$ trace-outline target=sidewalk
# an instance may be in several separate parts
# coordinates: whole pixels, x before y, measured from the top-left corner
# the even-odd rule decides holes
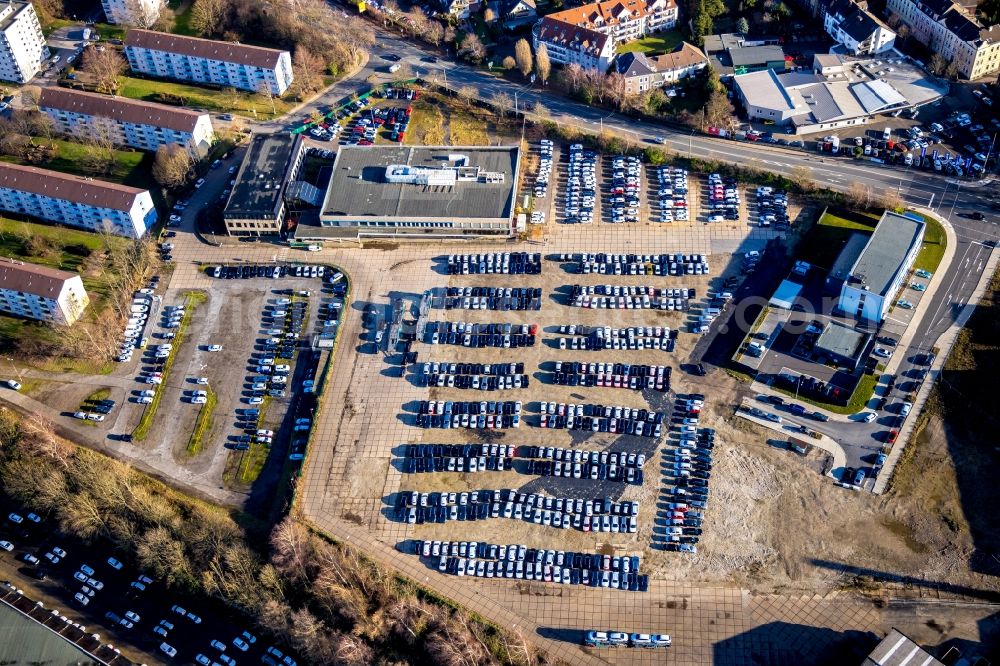
[[[889,485],[896,465],[900,460],[918,421],[917,417],[921,412],[944,367],[961,330],[971,316],[985,292],[1000,262],[1000,254],[991,250],[987,263],[974,292],[954,322],[936,341],[935,345],[939,350],[929,371],[918,392],[910,415],[900,427],[896,445],[890,451],[872,490],[873,494],[883,494]]]
[[[737,409],[736,415],[758,425],[765,427],[782,435],[783,440],[792,437],[805,441],[831,454],[833,458],[833,463],[826,475],[836,480],[838,477],[832,472],[846,467],[846,455],[843,449],[836,441],[822,433],[818,440],[786,429],[784,424],[776,423],[766,419],[757,417],[742,409]],[[751,408],[756,407],[750,399],[744,398],[740,406]]]

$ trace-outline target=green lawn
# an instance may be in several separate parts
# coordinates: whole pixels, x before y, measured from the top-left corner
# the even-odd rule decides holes
[[[175,13],[175,19],[171,32],[178,34],[197,37],[201,35],[190,27],[191,11],[190,11],[193,4],[190,0],[171,0],[168,5]]]
[[[847,240],[854,232],[872,233],[879,217],[870,216],[871,224],[863,224],[834,215],[826,212],[803,239],[797,251],[797,258],[825,269],[831,268]]]
[[[273,114],[271,103],[253,94],[242,91],[235,103],[225,91],[176,82],[145,79],[122,76],[119,94],[129,98],[157,102],[164,102],[159,96],[166,95],[183,100],[184,106],[217,112],[229,112],[251,118],[264,120],[287,113],[291,109],[291,105],[280,99],[275,99]]]
[[[932,273],[936,271],[945,251],[947,242],[943,227],[935,220],[931,218],[924,218],[926,225],[921,249],[915,261],[913,268],[926,270]]]
[[[641,52],[649,54],[655,54],[671,52],[683,41],[683,37],[679,30],[671,29],[619,46],[616,50],[617,53],[634,52]]]
[[[194,428],[188,442],[187,449],[187,453],[192,456],[196,455],[202,450],[204,436],[211,428],[213,421],[213,417],[217,402],[217,395],[210,387],[206,387],[206,403],[202,405],[199,411]]]
[[[857,413],[865,409],[866,405],[871,398],[878,381],[876,375],[864,374],[861,378],[847,405],[843,406],[809,399],[800,394],[797,399],[794,392],[775,386],[770,387],[776,391],[804,403],[822,408],[833,413],[845,415]]]

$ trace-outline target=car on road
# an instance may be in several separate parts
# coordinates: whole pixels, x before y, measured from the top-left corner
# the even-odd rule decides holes
[[[194,185],[196,189],[200,189],[205,183],[206,182],[204,178],[199,178],[195,183],[195,185]]]
[[[4,380],[3,383],[5,386],[15,391],[19,391],[22,387],[20,383],[14,380]]]

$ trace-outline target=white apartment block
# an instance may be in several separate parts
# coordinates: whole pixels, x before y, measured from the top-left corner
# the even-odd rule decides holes
[[[102,4],[108,23],[144,28],[151,27],[158,19],[162,10],[168,3],[164,0],[102,0]]]
[[[17,83],[26,83],[41,71],[43,62],[50,56],[41,27],[33,6],[26,2],[10,2],[0,8],[0,79]]]
[[[890,28],[861,5],[856,4],[851,0],[834,0],[826,9],[824,17],[824,30],[849,53],[853,55],[874,55],[893,50],[896,34]]]
[[[618,46],[656,32],[674,27],[678,18],[678,8],[675,0],[608,0],[565,10],[547,15],[533,27],[533,39],[536,50],[540,43],[545,43],[552,61],[561,64],[575,63],[583,67],[605,70],[611,64]]]
[[[273,49],[183,36],[146,30],[132,29],[127,33],[125,52],[130,66],[133,71],[151,76],[200,83],[205,83],[257,92],[265,88],[277,96],[285,92],[293,80],[290,52]]]
[[[984,27],[973,17],[968,14],[963,6],[950,0],[887,0],[886,13],[890,17],[894,14],[909,27],[912,37],[924,44],[947,61],[956,64],[958,73],[964,78],[973,80],[1000,72],[1000,25]]]
[[[17,316],[60,325],[71,325],[79,319],[89,302],[89,297],[78,274],[11,259],[0,256],[0,311]]]
[[[140,238],[156,220],[156,212],[150,193],[146,190],[39,168],[0,162],[0,210],[93,231],[107,230],[114,234],[131,238]]]
[[[187,148],[194,156],[205,156],[213,141],[213,129],[209,114],[158,104],[62,88],[42,88],[39,101],[39,110],[51,118],[56,132],[78,138],[106,137],[116,144],[155,152],[160,146],[173,143]]]

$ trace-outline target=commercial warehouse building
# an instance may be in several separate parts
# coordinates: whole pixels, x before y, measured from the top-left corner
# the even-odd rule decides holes
[[[277,134],[256,135],[252,138],[236,178],[236,183],[226,205],[223,216],[227,234],[234,236],[251,236],[276,235],[280,233],[287,214],[286,188],[297,176],[305,156],[305,148],[301,135]]]
[[[81,316],[90,301],[79,274],[0,257],[0,311],[22,317],[62,325],[72,325]]]
[[[860,320],[876,324],[884,320],[920,250],[925,228],[924,221],[908,216],[886,211],[866,244],[852,264],[841,287],[838,309],[847,315],[855,317]],[[855,251],[856,245],[848,244],[844,251]]]
[[[389,146],[359,147],[345,146],[338,151],[329,185],[320,214],[320,225],[349,231],[357,237],[374,236],[509,236],[515,232],[513,217],[521,151],[515,146],[484,147],[432,146]]]
[[[0,11],[0,79],[17,83],[27,83],[42,70],[42,64],[50,55],[38,17],[32,4],[25,2],[8,2]]]
[[[149,191],[123,185],[71,175],[49,170],[0,162],[0,210],[33,217],[93,231],[107,230],[114,234],[131,238],[140,238],[156,220],[156,211]]]
[[[42,88],[39,100],[39,110],[51,118],[56,132],[80,138],[107,138],[116,144],[154,152],[161,146],[173,143],[186,148],[194,155],[201,156],[207,153],[213,141],[213,130],[209,114],[158,104],[56,87]]]
[[[132,28],[127,35],[125,52],[131,70],[151,76],[218,85],[256,92],[266,89],[273,95],[280,96],[286,91],[293,79],[290,53],[286,51]]]
[[[852,59],[836,55],[816,54],[812,71],[779,74],[769,69],[733,77],[734,88],[750,119],[768,121],[791,128],[798,134],[807,134],[866,124],[878,115],[927,104],[947,93],[947,85],[929,79],[919,70],[901,60]]]

